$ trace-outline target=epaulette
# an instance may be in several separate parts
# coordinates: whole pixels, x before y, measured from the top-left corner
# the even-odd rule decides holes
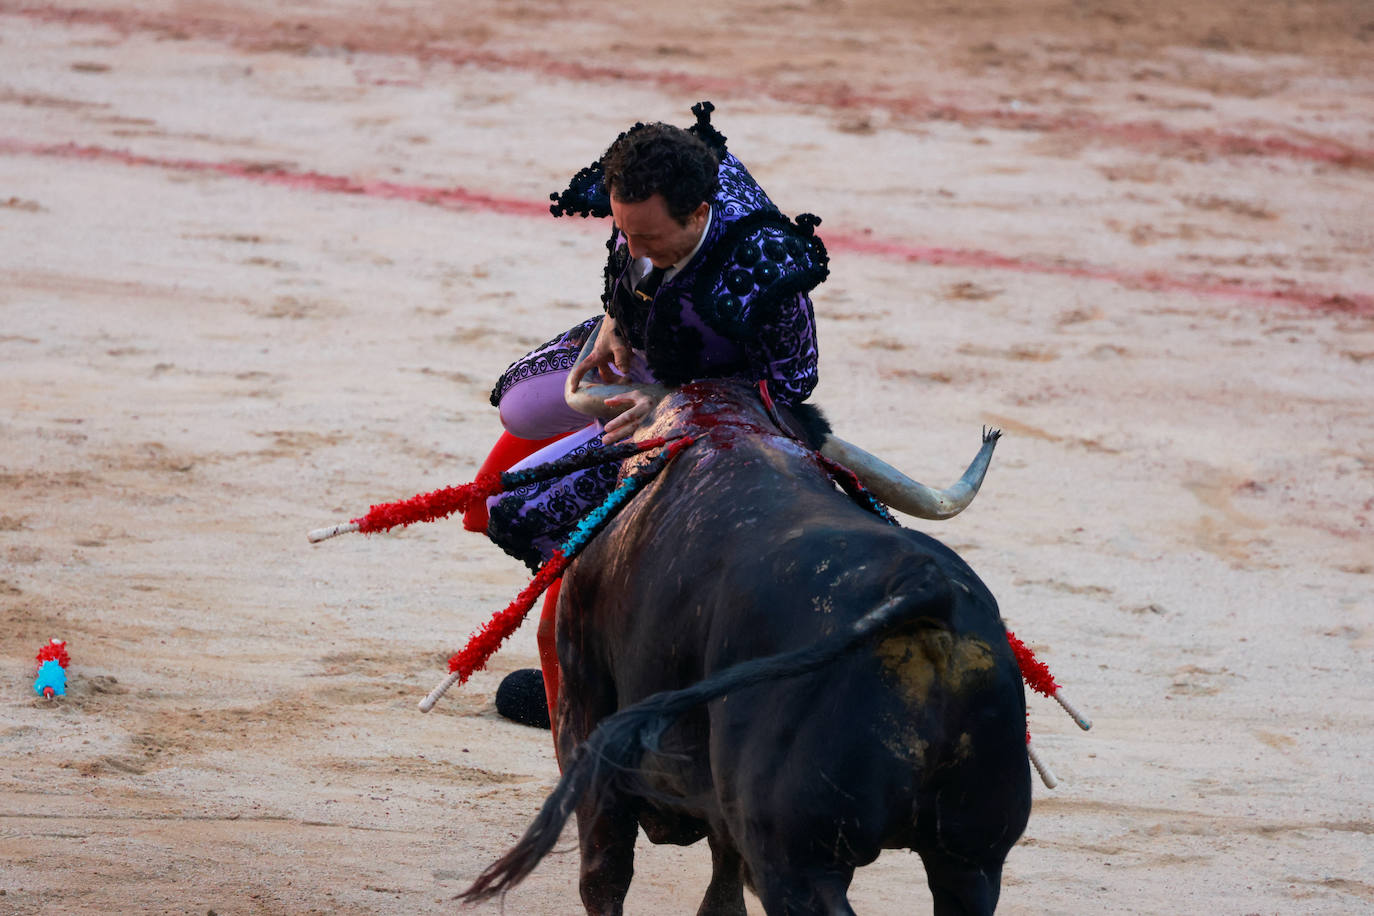
[[[714,104],[706,99],[692,106],[691,110],[696,119],[694,125],[687,130],[694,134],[716,153],[718,159],[724,159],[727,151],[726,144],[726,137],[717,130],[710,122],[710,115],[715,109]]]
[[[603,217],[611,215],[610,200],[604,184],[604,173],[599,160],[580,171],[574,176],[568,188],[563,191],[550,194],[551,204],[550,211],[553,216],[578,215],[584,217]]]
[[[794,223],[775,209],[766,209],[745,217],[733,224],[716,244],[696,277],[693,292],[694,307],[706,323],[725,336],[739,341],[752,335],[759,324],[772,320],[779,305],[790,297],[811,291],[829,276],[828,253],[821,238],[814,233],[821,220],[812,214],[800,214]]]

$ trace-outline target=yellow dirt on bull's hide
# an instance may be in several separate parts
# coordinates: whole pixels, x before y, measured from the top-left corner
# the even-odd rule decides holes
[[[964,691],[981,679],[980,674],[993,666],[993,654],[986,641],[973,637],[958,637],[942,630],[922,630],[917,632],[891,636],[879,643],[875,650],[884,670],[900,692],[905,705],[910,708],[925,704],[937,679],[947,690],[957,693]],[[918,765],[923,759],[926,744],[915,728],[915,717],[905,717],[903,721],[892,723],[884,743],[892,752]],[[961,742],[961,757],[967,750],[967,742]]]

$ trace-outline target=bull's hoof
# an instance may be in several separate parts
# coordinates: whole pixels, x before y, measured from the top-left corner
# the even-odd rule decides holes
[[[551,728],[542,673],[539,668],[517,670],[508,675],[501,683],[495,695],[496,710],[504,717],[521,724],[544,729]]]

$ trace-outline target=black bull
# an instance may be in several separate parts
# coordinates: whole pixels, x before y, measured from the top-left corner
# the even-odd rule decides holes
[[[912,848],[923,859],[936,913],[992,913],[998,899],[1003,861],[1028,822],[1030,793],[1022,680],[992,594],[954,551],[922,533],[892,526],[838,491],[809,449],[779,434],[755,394],[739,386],[691,385],[666,399],[655,414],[653,433],[684,429],[706,434],[683,452],[595,538],[565,576],[558,609],[557,646],[563,673],[557,750],[564,776],[523,839],[463,895],[483,900],[521,881],[553,846],[575,807],[579,831],[582,898],[588,914],[620,913],[630,882],[638,827],[655,843],[689,844],[708,837],[714,871],[699,913],[744,914],[743,886],[754,889],[768,914],[852,913],[846,894],[854,872],[888,848]]]

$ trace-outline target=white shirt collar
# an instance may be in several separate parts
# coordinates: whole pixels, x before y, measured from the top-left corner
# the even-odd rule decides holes
[[[693,259],[700,250],[710,229],[713,216],[713,209],[708,203],[708,214],[701,234],[695,246],[690,253],[673,265],[665,274],[664,278],[665,282],[682,269]]]

